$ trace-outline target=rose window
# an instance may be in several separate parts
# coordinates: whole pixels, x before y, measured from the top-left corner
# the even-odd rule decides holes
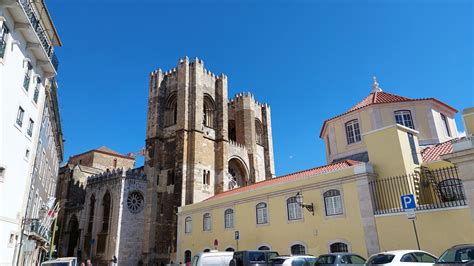
[[[134,191],[128,194],[127,203],[128,208],[132,213],[136,213],[140,212],[143,208],[144,198],[142,194],[138,191]]]

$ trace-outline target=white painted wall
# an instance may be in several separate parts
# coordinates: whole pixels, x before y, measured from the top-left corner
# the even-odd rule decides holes
[[[28,193],[38,140],[45,97],[44,84],[46,78],[40,67],[36,65],[36,59],[30,51],[26,49],[26,42],[20,32],[14,30],[13,19],[6,8],[0,7],[0,17],[4,18],[0,23],[6,23],[9,30],[5,55],[0,61],[0,164],[6,168],[4,180],[0,182],[0,265],[11,265],[19,238],[20,224],[25,209],[27,194]],[[29,91],[23,90],[23,83],[26,63],[25,59],[29,59],[33,67]],[[36,74],[41,78],[40,91],[38,103],[34,103],[33,98],[36,83],[35,78]],[[15,124],[19,105],[25,110],[22,127]],[[34,121],[33,136],[28,136],[27,131],[30,117]],[[18,236],[15,243],[9,244],[10,233]],[[26,149],[29,149],[29,157],[25,157]]]

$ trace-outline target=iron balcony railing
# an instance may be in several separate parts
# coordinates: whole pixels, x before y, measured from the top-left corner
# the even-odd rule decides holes
[[[403,212],[400,199],[402,195],[410,194],[414,194],[416,198],[417,206],[416,210],[424,210],[445,208],[461,206],[467,205],[464,187],[461,179],[459,179],[456,167],[449,167],[433,170],[423,168],[412,174],[377,179],[370,182],[369,184],[373,200],[374,210],[374,214],[382,214]]]
[[[38,102],[39,94],[39,89],[37,88],[35,88],[34,95],[33,99],[36,104]]]
[[[23,88],[27,91],[29,90],[30,78],[30,76],[29,75],[25,75],[23,86]]]
[[[4,40],[0,40],[0,58],[3,58],[5,53],[6,47],[6,41]]]
[[[50,42],[45,30],[41,24],[36,13],[29,0],[18,0],[21,6],[28,17],[29,21],[36,33],[44,50],[48,56],[53,66],[56,71],[58,70],[58,60],[54,52],[54,49]]]
[[[48,241],[50,240],[51,230],[43,225],[40,220],[34,219],[30,225],[30,232],[35,234],[43,238]]]

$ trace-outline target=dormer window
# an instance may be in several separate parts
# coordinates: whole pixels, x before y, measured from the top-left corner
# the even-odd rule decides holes
[[[411,112],[407,110],[400,110],[394,112],[395,116],[395,119],[396,123],[412,129],[414,129],[414,125],[413,120],[411,114]]]
[[[451,137],[451,131],[450,133],[449,123],[447,117],[443,114],[439,114],[441,115],[441,119],[442,119],[445,131],[446,136]]]
[[[350,121],[345,124],[347,141],[348,144],[352,144],[361,141],[360,129],[358,120],[356,119]]]

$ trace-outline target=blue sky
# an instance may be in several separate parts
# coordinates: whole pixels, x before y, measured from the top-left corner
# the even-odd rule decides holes
[[[207,69],[215,73],[226,73],[229,78],[229,97],[240,91],[252,91],[259,102],[271,104],[276,172],[279,175],[325,164],[324,143],[318,136],[324,120],[345,111],[369,93],[373,75],[377,76],[381,86],[385,91],[412,98],[434,97],[451,105],[459,110],[474,106],[473,60],[474,8],[472,1],[407,1],[251,1],[72,1],[49,0],[47,5],[64,44],[57,51],[60,61],[58,80],[62,124],[65,137],[65,161],[71,155],[104,145],[123,153],[134,151],[144,146],[146,125],[148,73],[158,67],[167,70],[175,66],[180,58],[185,56],[202,58]],[[462,130],[461,118],[457,115],[458,128]]]

